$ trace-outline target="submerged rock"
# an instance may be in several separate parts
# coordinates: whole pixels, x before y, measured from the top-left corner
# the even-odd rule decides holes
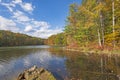
[[[35,66],[31,67],[30,69],[26,70],[22,73],[20,73],[17,79],[18,80],[56,80],[55,77],[50,73],[52,72],[49,72],[43,68],[38,68]]]

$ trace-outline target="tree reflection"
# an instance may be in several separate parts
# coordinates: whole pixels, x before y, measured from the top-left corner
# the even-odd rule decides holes
[[[120,61],[119,59],[120,57],[115,55],[110,56],[103,54],[99,55],[95,54],[79,54],[74,52],[72,53],[68,53],[66,54],[67,58],[66,62],[67,70],[68,70],[70,79],[75,80],[79,79],[82,80],[119,80],[120,68]]]
[[[66,51],[59,48],[49,48],[49,50],[51,53],[52,54],[59,57],[66,57],[66,59],[65,63],[68,75],[67,76],[65,79],[66,80],[119,80],[120,68],[120,59],[119,61],[120,56],[116,55],[108,54],[110,55],[105,54],[87,53],[83,53],[71,51]]]

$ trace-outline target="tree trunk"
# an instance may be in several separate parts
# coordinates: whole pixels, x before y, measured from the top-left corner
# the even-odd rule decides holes
[[[102,48],[104,47],[104,29],[103,18],[103,14],[101,9],[100,8],[99,15],[100,27],[98,33],[99,31],[99,35],[101,35],[99,38],[99,43]],[[104,4],[102,3],[103,1],[102,0],[98,0],[98,4]],[[101,38],[101,39],[100,40],[100,38]]]
[[[100,32],[99,27],[97,31],[98,31],[98,43],[100,47],[102,46],[101,41]]]
[[[104,46],[104,30],[103,19],[103,15],[101,10],[100,13],[100,23],[101,29],[101,33],[102,37],[101,35],[102,39],[102,46]]]
[[[115,48],[115,27],[114,29],[115,25],[115,21],[114,10],[115,12],[114,4],[114,0],[112,0],[112,20],[113,32],[113,45]]]

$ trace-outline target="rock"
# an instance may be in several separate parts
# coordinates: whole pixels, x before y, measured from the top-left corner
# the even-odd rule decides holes
[[[35,65],[29,69],[27,70],[30,72],[35,71],[33,70],[37,69],[37,66]]]
[[[20,73],[17,79],[18,80],[56,80],[55,77],[50,73],[52,72],[48,72],[46,69],[42,68],[37,68],[37,66],[34,66],[30,68],[31,69],[26,70],[22,73]]]

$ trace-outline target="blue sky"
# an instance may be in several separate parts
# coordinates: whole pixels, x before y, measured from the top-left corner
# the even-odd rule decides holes
[[[59,33],[61,33],[63,30],[66,22],[65,22],[69,12],[69,5],[73,3],[81,4],[81,0],[0,0],[0,30],[9,30],[13,32],[17,32],[26,34],[32,36],[44,38],[47,38],[52,35]]]

